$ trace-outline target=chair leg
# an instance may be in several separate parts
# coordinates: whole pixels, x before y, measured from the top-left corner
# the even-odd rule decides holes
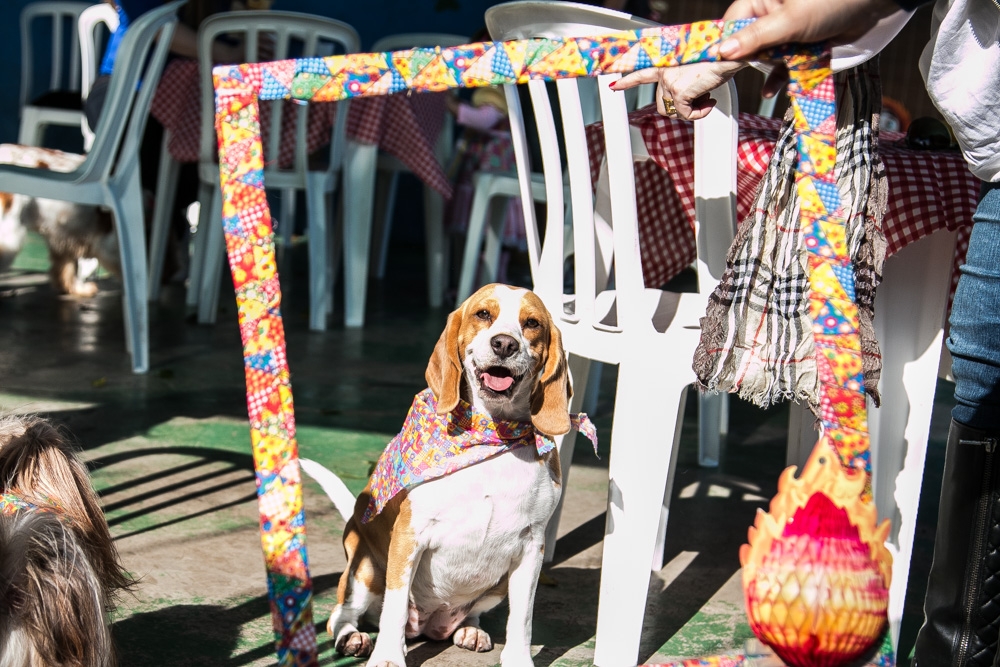
[[[22,109],[22,115],[19,129],[18,140],[18,144],[32,146],[40,146],[42,138],[44,134],[44,125],[40,125],[38,116],[34,109],[29,106]]]
[[[499,272],[500,257],[502,249],[502,236],[505,219],[506,204],[510,199],[506,197],[492,197],[489,208],[489,220],[485,240],[485,246],[482,258],[482,268],[480,272],[480,282],[484,284],[496,282]]]
[[[882,517],[888,516],[892,521],[892,530],[887,541],[894,558],[889,598],[889,620],[894,646],[898,641],[908,578],[933,405],[937,382],[954,250],[954,233],[938,232],[908,246],[886,261],[883,280],[877,296],[875,325],[876,335],[882,346],[883,364],[881,380],[882,407],[868,411],[871,438],[874,499]]]
[[[138,168],[132,170],[119,193],[114,185],[107,202],[113,213],[119,246],[123,289],[123,305],[126,335],[126,346],[132,357],[132,368],[134,373],[146,373],[149,368],[149,336],[145,232],[141,189]]]
[[[384,279],[386,270],[388,249],[392,228],[392,222],[398,190],[399,172],[393,171],[379,170],[376,179],[376,200],[374,205],[372,246],[377,255],[371,259],[375,264],[375,277],[380,280]]]
[[[428,187],[424,187],[424,220],[428,289],[428,302],[431,308],[440,308],[443,303],[446,276],[444,270],[445,266],[444,217],[444,202],[441,194]]]
[[[314,331],[322,331],[326,329],[329,299],[328,263],[329,241],[329,223],[327,216],[325,182],[327,176],[326,172],[308,172],[306,189],[308,226],[309,280],[309,299],[310,303],[309,328]]]
[[[291,243],[295,225],[295,219],[297,198],[298,190],[294,188],[285,188],[281,194],[281,217],[279,221],[280,229],[280,236],[282,241],[283,251],[287,250]]]
[[[223,260],[225,256],[224,228],[222,222],[222,204],[221,191],[216,187],[212,191],[209,217],[202,220],[206,223],[204,229],[199,229],[199,234],[204,233],[204,258],[198,302],[198,322],[202,324],[215,324],[217,316],[220,283]]]
[[[489,203],[493,196],[490,175],[486,173],[480,173],[476,178],[476,184],[466,232],[466,239],[456,300],[456,305],[460,304],[471,295],[479,264],[479,257],[489,210]]]
[[[552,562],[554,558],[558,529],[574,452],[577,430],[571,429],[568,433],[557,440],[561,469],[561,483],[563,491],[555,509],[547,525],[545,533],[544,563]],[[590,370],[594,364],[589,359],[573,354],[569,354],[569,370],[574,388],[574,394],[569,408],[572,413],[578,413],[587,393],[582,389],[587,386]]]
[[[159,300],[165,255],[167,248],[174,202],[176,194],[179,164],[170,154],[168,148],[170,137],[170,130],[164,130],[160,152],[153,216],[150,230],[149,274],[148,297],[150,302]]]
[[[192,256],[189,264],[188,285],[186,299],[186,307],[192,307],[197,306],[204,272],[204,266],[208,235],[208,228],[212,223],[212,202],[213,192],[216,187],[209,183],[200,182],[198,199],[199,205],[197,228],[192,240]]]
[[[345,148],[343,173],[344,211],[344,253],[345,327],[359,328],[364,326],[372,221],[373,192],[376,170],[378,149],[376,145],[362,144],[348,139]]]
[[[665,553],[666,532],[672,496],[672,491],[676,467],[675,463],[679,449],[683,418],[685,412],[687,396],[689,392],[686,390],[681,393],[678,405],[678,414],[677,421],[673,436],[673,443],[672,456],[666,485],[665,485],[656,537],[651,565],[651,571],[658,571],[664,567]]]
[[[632,361],[620,365],[609,465],[609,499],[606,532],[604,542],[594,663],[600,667],[633,667],[637,660],[650,575],[649,567],[652,559],[669,472],[676,450],[673,445],[678,424],[683,413],[678,411],[675,419],[668,419],[651,432],[649,422],[653,415],[663,414],[666,406],[679,407],[687,390],[687,377],[664,368],[655,373],[648,363]],[[658,377],[664,380],[654,393],[649,385],[648,377]],[[649,441],[655,431],[656,443]]]
[[[721,424],[725,394],[710,394],[700,393],[699,398],[699,425],[698,464],[703,467],[719,467],[721,444]]]

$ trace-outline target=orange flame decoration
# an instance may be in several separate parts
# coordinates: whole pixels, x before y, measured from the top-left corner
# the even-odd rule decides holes
[[[779,478],[777,495],[772,499],[769,513],[759,509],[754,526],[748,530],[748,544],[741,546],[740,557],[747,610],[753,632],[792,667],[832,667],[856,661],[872,649],[885,631],[892,558],[884,543],[890,528],[888,519],[876,527],[877,513],[875,505],[862,499],[867,476],[862,472],[846,472],[826,439],[821,437],[798,479],[795,466],[787,468]]]

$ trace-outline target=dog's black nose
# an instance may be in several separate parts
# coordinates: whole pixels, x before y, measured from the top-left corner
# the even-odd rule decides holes
[[[495,335],[491,340],[491,346],[493,351],[499,358],[504,359],[511,356],[519,350],[519,343],[511,336],[504,334]]]

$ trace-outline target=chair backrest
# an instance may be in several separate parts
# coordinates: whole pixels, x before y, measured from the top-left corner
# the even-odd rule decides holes
[[[164,65],[177,19],[177,11],[187,0],[177,0],[143,14],[131,23],[119,46],[104,105],[95,132],[94,141],[80,170],[82,180],[105,180],[117,173],[118,166],[137,159],[151,101]]]
[[[89,7],[80,14],[77,29],[80,48],[81,70],[81,99],[85,102],[97,76],[100,58],[103,51],[102,47],[106,40],[102,39],[102,33],[109,35],[117,30],[119,23],[118,13],[111,4],[101,3]],[[83,136],[85,152],[89,151],[94,141],[94,131],[90,126],[85,113],[81,117],[81,131]]]
[[[534,290],[561,321],[564,332],[568,326],[599,332],[637,331],[645,334],[659,332],[661,323],[652,320],[665,293],[644,288],[639,241],[630,129],[624,96],[607,87],[618,75],[601,75],[597,85],[603,122],[610,212],[596,214],[579,80],[563,79],[556,83],[571,198],[574,252],[572,283],[567,278],[563,262],[563,205],[564,175],[551,100],[542,81],[527,83],[539,134],[547,199],[547,219],[540,233],[530,192],[531,171],[519,98],[513,85],[506,90],[521,192]],[[737,136],[735,86],[730,82],[713,93],[719,104],[709,117],[695,124],[695,173],[699,294],[674,296],[673,321],[683,318],[682,326],[697,327],[707,296],[721,275],[726,253],[734,234]],[[496,5],[486,12],[487,27],[495,40],[544,36],[582,36],[612,32],[628,27],[615,15],[603,24],[608,10],[563,2],[546,3],[533,0]]]
[[[202,100],[201,111],[200,161],[204,166],[217,161],[218,151],[214,120],[215,105],[212,81],[212,43],[226,34],[238,39],[244,48],[244,62],[265,62],[301,57],[313,57],[360,51],[360,37],[353,27],[343,22],[320,16],[294,12],[249,10],[216,14],[204,20],[199,31],[199,62]],[[281,171],[277,162],[282,134],[282,115],[285,110],[283,100],[260,102],[270,105],[270,129],[264,149],[269,171]],[[307,119],[308,105],[299,105],[296,111],[296,135],[295,156],[292,171],[304,176],[308,168]],[[341,162],[349,103],[345,101],[338,103],[331,141],[330,170],[338,169]]]
[[[45,1],[32,2],[25,6],[20,14],[21,68],[20,107],[33,99],[35,67],[45,63],[35,45],[36,21],[47,21],[50,27],[48,37],[50,41],[49,82],[45,91],[80,91],[80,59],[76,26],[79,15],[92,3],[75,1]]]
[[[80,49],[81,73],[80,89],[82,97],[85,101],[97,76],[104,41],[101,36],[102,32],[112,34],[117,30],[119,23],[118,13],[112,5],[105,3],[100,3],[88,7],[80,14],[77,25],[77,30]]]
[[[486,19],[487,29],[494,39],[556,38],[590,36],[618,31],[628,31],[659,26],[656,22],[624,12],[581,3],[546,0],[516,0],[488,9]],[[584,91],[582,99],[585,123],[600,121],[600,107],[597,101],[596,80],[585,79],[580,82]],[[633,109],[652,102],[655,86],[646,85],[625,92],[628,108]]]

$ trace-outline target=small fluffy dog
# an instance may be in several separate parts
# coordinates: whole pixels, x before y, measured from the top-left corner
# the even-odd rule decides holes
[[[38,417],[0,416],[0,555],[0,665],[7,667],[107,667],[115,664],[115,654],[107,616],[119,591],[130,589],[135,583],[124,571],[86,467],[57,427]]]
[[[37,231],[46,241],[50,256],[50,281],[58,293],[89,298],[97,293],[97,285],[77,274],[78,259],[96,258],[99,264],[115,275],[121,275],[118,244],[110,213],[102,208],[61,201],[0,192],[0,273],[7,269],[21,249],[26,230]],[[0,163],[65,172],[74,171],[83,161],[86,156],[38,147],[3,144],[0,148]]]
[[[561,335],[541,300],[528,290],[495,284],[480,289],[449,317],[425,372],[429,388],[417,396],[401,432],[385,450],[345,529],[344,542],[348,563],[338,586],[338,604],[327,624],[339,652],[357,656],[371,655],[368,666],[405,665],[406,639],[420,635],[439,640],[451,637],[456,645],[474,651],[492,650],[492,638],[479,627],[479,616],[508,597],[510,609],[502,665],[531,665],[532,606],[543,558],[544,530],[561,494],[560,464],[551,437],[567,433],[572,425],[568,409],[571,392]],[[377,614],[381,606],[377,643],[356,627],[363,613]]]

